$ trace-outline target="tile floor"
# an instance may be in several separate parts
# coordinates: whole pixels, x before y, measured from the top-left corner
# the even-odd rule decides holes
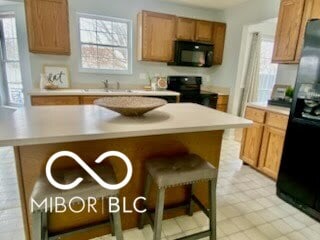
[[[239,143],[231,140],[224,140],[222,150],[217,192],[217,228],[218,240],[320,240],[320,224],[314,220],[284,202],[275,195],[275,182],[264,176],[247,166],[243,166],[241,161],[238,159],[240,146]],[[21,212],[18,199],[17,183],[14,166],[12,149],[8,148],[0,148],[0,158],[1,162],[0,175],[0,240],[24,240],[22,228]],[[163,239],[174,239],[185,235],[186,234],[191,234],[208,228],[208,221],[202,212],[196,212],[193,217],[184,216],[173,219],[163,221]],[[148,240],[152,239],[152,230],[149,224],[142,231],[135,229],[131,229],[124,232],[125,240]],[[116,239],[107,234],[107,236],[97,238],[94,240],[107,240]]]

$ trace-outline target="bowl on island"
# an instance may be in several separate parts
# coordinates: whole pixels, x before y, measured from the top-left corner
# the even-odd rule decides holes
[[[111,110],[121,114],[121,115],[128,116],[141,116],[146,113],[152,110],[167,104],[167,101],[159,98],[147,97],[103,97],[105,98],[100,98],[94,101],[94,104]]]

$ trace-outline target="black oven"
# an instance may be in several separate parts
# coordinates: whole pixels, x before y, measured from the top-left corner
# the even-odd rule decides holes
[[[211,67],[213,64],[213,45],[211,44],[198,43],[194,42],[182,41],[176,41],[175,44],[175,49],[174,62],[171,62],[167,64],[170,65],[181,66],[202,67]]]

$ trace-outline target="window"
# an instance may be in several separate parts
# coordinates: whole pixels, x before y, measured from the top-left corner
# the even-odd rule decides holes
[[[20,65],[19,56],[17,36],[15,16],[12,14],[7,14],[5,15],[0,15],[0,40],[1,70],[3,74],[2,76],[4,88],[5,100],[4,104],[9,105],[23,105],[24,103],[23,87],[22,82]]]
[[[276,64],[271,63],[274,44],[274,41],[271,39],[263,38],[261,44],[260,65],[259,79],[258,94],[258,102],[267,102],[271,97],[273,87],[275,83],[278,65]]]
[[[130,20],[120,19],[83,14],[79,14],[80,51],[81,55],[80,70],[83,71],[99,73],[122,74],[131,74],[132,64],[131,55],[132,57],[131,48],[131,35],[132,24]]]

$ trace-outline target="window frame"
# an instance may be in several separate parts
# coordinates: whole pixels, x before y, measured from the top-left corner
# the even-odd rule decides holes
[[[85,73],[104,74],[125,75],[132,75],[133,56],[133,52],[132,45],[133,47],[132,30],[133,27],[132,20],[128,19],[124,19],[106,16],[92,14],[82,13],[77,13],[77,29],[78,33],[77,35],[78,41],[78,45],[79,59],[78,68],[80,73]],[[128,43],[127,47],[128,53],[128,69],[126,70],[100,69],[86,68],[85,69],[82,65],[82,53],[81,48],[82,44],[86,44],[81,42],[81,38],[80,19],[81,17],[85,18],[89,18],[99,20],[116,21],[114,22],[126,23],[128,27],[127,35]],[[94,45],[98,45],[99,47],[99,44],[92,44]],[[100,45],[103,46],[105,45]]]

